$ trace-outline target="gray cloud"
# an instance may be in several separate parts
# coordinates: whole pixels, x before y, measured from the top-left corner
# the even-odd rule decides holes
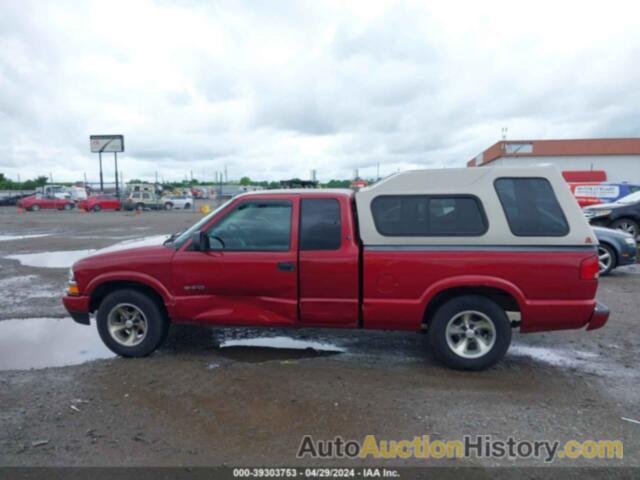
[[[459,166],[497,140],[502,126],[509,126],[510,137],[541,138],[639,135],[640,71],[636,64],[640,48],[640,34],[634,22],[640,12],[635,5],[614,2],[606,9],[571,2],[531,7],[524,22],[518,4],[478,2],[461,7],[417,2],[352,2],[169,1],[114,2],[86,1],[37,2],[8,0],[0,4],[0,170],[7,175],[27,177],[52,172],[57,179],[97,178],[97,159],[88,152],[88,136],[93,133],[124,133],[127,147],[120,163],[127,177],[183,178],[189,174],[210,179],[226,166],[231,176],[273,179],[306,175],[315,168],[322,179],[350,176],[355,167],[364,175],[373,176],[379,162],[382,175],[404,168]]]

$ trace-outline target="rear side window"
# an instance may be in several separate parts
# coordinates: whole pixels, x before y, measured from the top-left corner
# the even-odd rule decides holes
[[[300,235],[300,250],[336,250],[340,248],[341,244],[341,228],[340,207],[337,199],[301,199],[301,206]]]
[[[371,208],[376,228],[381,235],[388,236],[478,236],[482,235],[487,231],[488,225],[481,203],[476,197],[465,195],[437,196],[413,195],[390,195],[377,197],[373,200]]]
[[[495,181],[495,188],[506,216],[510,229],[515,236],[566,236],[569,232],[569,227],[565,216],[559,204],[549,181],[543,178],[500,178]]]

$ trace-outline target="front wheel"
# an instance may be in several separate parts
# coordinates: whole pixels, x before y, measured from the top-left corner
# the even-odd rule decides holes
[[[435,357],[440,361],[451,368],[467,370],[483,370],[495,364],[503,358],[511,342],[511,326],[505,311],[497,304],[488,298],[478,295],[467,295],[454,298],[441,306],[435,313],[428,330],[430,344]]]
[[[106,346],[116,354],[126,357],[141,357],[149,355],[163,343],[168,333],[169,322],[164,313],[156,302],[148,296],[138,291],[125,289],[116,291],[110,294],[102,301],[97,314],[97,326],[99,334]]]
[[[71,210],[73,206],[73,205],[69,203],[65,203],[67,204],[64,204],[63,209],[67,211]]]
[[[191,208],[191,204],[190,203],[186,203],[184,206],[184,209],[189,209]]]
[[[99,205],[95,205],[93,208],[93,211],[97,213],[101,211],[102,209],[103,208]]]
[[[171,210],[173,208],[173,204],[169,202],[168,202],[164,204],[164,209],[167,210]]]
[[[616,266],[616,255],[612,247],[603,243],[598,246],[599,268],[599,273],[601,276],[605,276],[609,274]]]
[[[36,212],[40,210],[40,206],[36,204],[32,205],[30,209],[31,211]]]

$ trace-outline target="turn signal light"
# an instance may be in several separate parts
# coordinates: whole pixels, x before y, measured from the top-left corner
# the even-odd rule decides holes
[[[67,290],[67,294],[70,296],[79,296],[80,294],[79,289],[76,283],[74,282],[69,282]]]
[[[593,280],[598,278],[599,274],[599,265],[598,256],[595,255],[582,261],[580,265],[580,278],[583,280]]]

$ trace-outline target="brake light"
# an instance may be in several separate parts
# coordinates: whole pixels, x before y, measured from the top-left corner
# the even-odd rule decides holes
[[[580,265],[580,279],[585,280],[593,280],[598,278],[599,274],[599,265],[598,256],[595,255],[582,261]]]

